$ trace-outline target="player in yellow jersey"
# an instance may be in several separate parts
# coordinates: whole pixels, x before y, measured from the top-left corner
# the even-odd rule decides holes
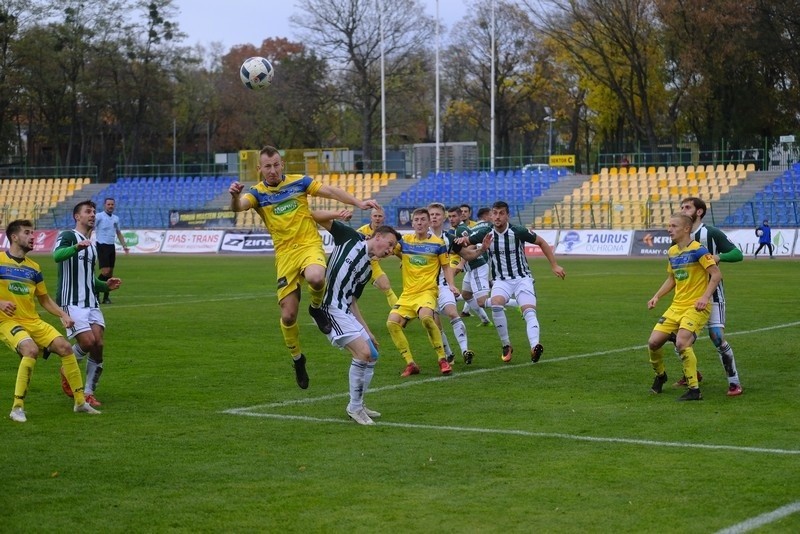
[[[361,200],[343,190],[314,180],[310,176],[294,175],[284,175],[282,159],[277,149],[267,145],[260,152],[258,169],[262,180],[244,192],[244,185],[238,182],[232,183],[229,189],[232,210],[238,212],[254,209],[261,218],[273,238],[277,275],[277,295],[281,312],[280,326],[286,345],[292,357],[298,386],[303,389],[308,388],[309,378],[305,367],[306,359],[301,350],[297,320],[301,291],[301,282],[304,278],[309,285],[310,301],[309,312],[322,332],[328,334],[331,330],[330,321],[320,308],[325,288],[326,261],[322,240],[310,210],[308,199],[309,195],[333,199],[359,208],[363,210],[381,207],[373,200]]]
[[[438,281],[439,271],[443,270],[451,291],[455,286],[445,243],[442,239],[429,233],[430,217],[426,208],[417,208],[412,214],[412,224],[414,234],[405,234],[395,249],[395,255],[401,258],[403,289],[387,320],[387,327],[394,343],[407,365],[401,376],[406,377],[419,373],[419,368],[412,355],[408,341],[403,331],[408,322],[418,317],[427,333],[430,342],[436,353],[441,374],[450,374],[452,370],[446,359],[440,331],[434,319],[434,312],[437,307],[439,285]]]
[[[381,267],[379,260],[375,259],[371,261],[372,274],[371,283],[381,291],[383,292],[390,307],[396,303],[397,297],[391,286],[390,280]],[[356,231],[368,238],[372,236],[375,229],[385,224],[385,214],[383,208],[373,208],[371,211],[370,223],[363,225]]]
[[[9,347],[20,355],[20,362],[16,379],[12,409],[9,416],[13,421],[24,423],[27,419],[23,406],[32,375],[41,347],[60,356],[63,369],[74,395],[74,411],[79,413],[100,414],[85,401],[81,373],[70,344],[53,326],[41,319],[36,309],[35,299],[47,311],[60,319],[63,326],[68,329],[74,325],[73,319],[49,296],[40,267],[36,262],[27,257],[34,244],[33,224],[27,220],[14,220],[6,227],[6,234],[9,244],[8,250],[0,253],[0,337]]]
[[[663,346],[674,333],[676,349],[680,356],[688,389],[678,400],[702,400],[697,374],[697,361],[693,346],[698,334],[709,320],[711,309],[709,302],[721,279],[721,273],[713,257],[705,247],[693,239],[692,232],[693,221],[691,217],[678,213],[670,218],[667,230],[674,244],[669,250],[668,277],[648,303],[648,309],[654,309],[659,299],[674,289],[673,301],[654,327],[648,342],[650,362],[656,374],[651,391],[656,394],[661,393],[667,377],[663,360]]]

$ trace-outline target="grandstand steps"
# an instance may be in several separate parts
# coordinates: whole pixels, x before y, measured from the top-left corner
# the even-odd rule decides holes
[[[75,205],[79,202],[86,200],[91,200],[93,196],[107,188],[109,184],[95,183],[89,183],[71,193],[62,201],[53,206],[40,216],[37,221],[37,226],[43,228],[52,228],[61,229],[64,225],[64,221],[68,221],[72,220],[72,212]],[[101,211],[104,206],[97,206],[97,211]]]
[[[409,189],[418,183],[422,179],[414,178],[398,178],[390,181],[387,186],[383,186],[373,198],[382,206],[386,206],[403,192]],[[371,221],[369,210],[361,210],[357,208],[353,208],[353,216],[351,222],[351,226],[358,227]],[[431,199],[432,203],[436,199]]]
[[[554,204],[562,201],[564,197],[571,194],[575,188],[578,188],[591,177],[580,174],[563,176],[532,203],[528,205],[519,213],[517,223],[529,226],[532,224],[536,216],[542,214],[545,209],[552,208]],[[510,204],[514,203],[512,199],[503,199]]]
[[[741,185],[732,189],[727,193],[720,197],[716,202],[739,203],[743,203],[749,200],[758,192],[762,191],[765,186],[771,183],[777,178],[783,174],[783,171],[759,171],[748,173],[746,181]]]

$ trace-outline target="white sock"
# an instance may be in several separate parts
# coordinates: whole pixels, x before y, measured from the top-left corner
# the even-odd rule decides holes
[[[87,358],[86,373],[86,380],[84,392],[87,395],[93,394],[96,388],[103,371],[103,363],[96,363],[91,357]]]
[[[462,308],[462,313],[468,313],[471,307],[468,302],[465,302]]]
[[[503,306],[496,306],[492,305],[492,316],[495,327],[499,337],[504,346],[506,345],[510,345],[510,339],[507,326],[507,321]]]
[[[451,324],[457,341],[460,347],[462,355],[468,348],[467,332],[463,320],[459,317],[455,317],[457,318],[451,319]]]
[[[357,411],[363,407],[363,398],[365,377],[365,373],[367,365],[366,362],[352,358],[349,373],[349,385],[350,401],[348,407],[349,411]]]
[[[479,317],[482,322],[488,322],[489,318],[486,312],[483,308],[479,306],[475,297],[472,297],[467,303],[469,306],[470,310],[474,311]]]
[[[374,375],[375,366],[377,362],[373,361],[366,364],[364,375],[364,385],[363,387],[362,400],[368,389]]]
[[[529,308],[524,311],[523,317],[526,323],[526,330],[531,348],[535,347],[540,341],[540,329],[536,310],[532,308]]]
[[[72,345],[72,349],[77,361],[79,362],[81,361],[86,357],[87,353],[83,351],[78,343],[77,342]]]
[[[727,341],[723,341],[723,344],[717,348],[721,362],[725,370],[729,384],[740,384],[738,373],[735,362],[734,353]]]
[[[448,339],[443,329],[440,329],[441,336],[442,338],[442,342],[443,346],[446,356],[451,357],[455,356],[454,355],[449,343]]]

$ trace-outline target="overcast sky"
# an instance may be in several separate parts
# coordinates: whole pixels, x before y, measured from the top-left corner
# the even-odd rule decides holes
[[[174,0],[173,3],[180,11],[177,19],[180,29],[188,35],[186,45],[202,44],[206,46],[212,42],[221,42],[226,49],[239,44],[252,44],[258,47],[264,39],[281,37],[296,39],[295,30],[289,23],[289,17],[296,12],[295,0],[228,0],[224,3],[217,0]],[[464,0],[439,0],[439,13],[446,30],[451,29],[454,23],[466,15],[467,11]],[[431,18],[436,16],[436,0],[421,0]]]

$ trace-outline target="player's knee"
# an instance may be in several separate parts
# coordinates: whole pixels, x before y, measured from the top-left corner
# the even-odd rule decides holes
[[[710,339],[715,347],[720,347],[724,341],[724,330],[719,327],[710,327],[708,330]]]
[[[390,333],[400,333],[402,330],[402,326],[398,323],[391,320],[387,320],[386,325]]]
[[[424,316],[421,316],[420,319],[423,326],[426,330],[438,329],[435,321],[433,315],[428,315]]]

